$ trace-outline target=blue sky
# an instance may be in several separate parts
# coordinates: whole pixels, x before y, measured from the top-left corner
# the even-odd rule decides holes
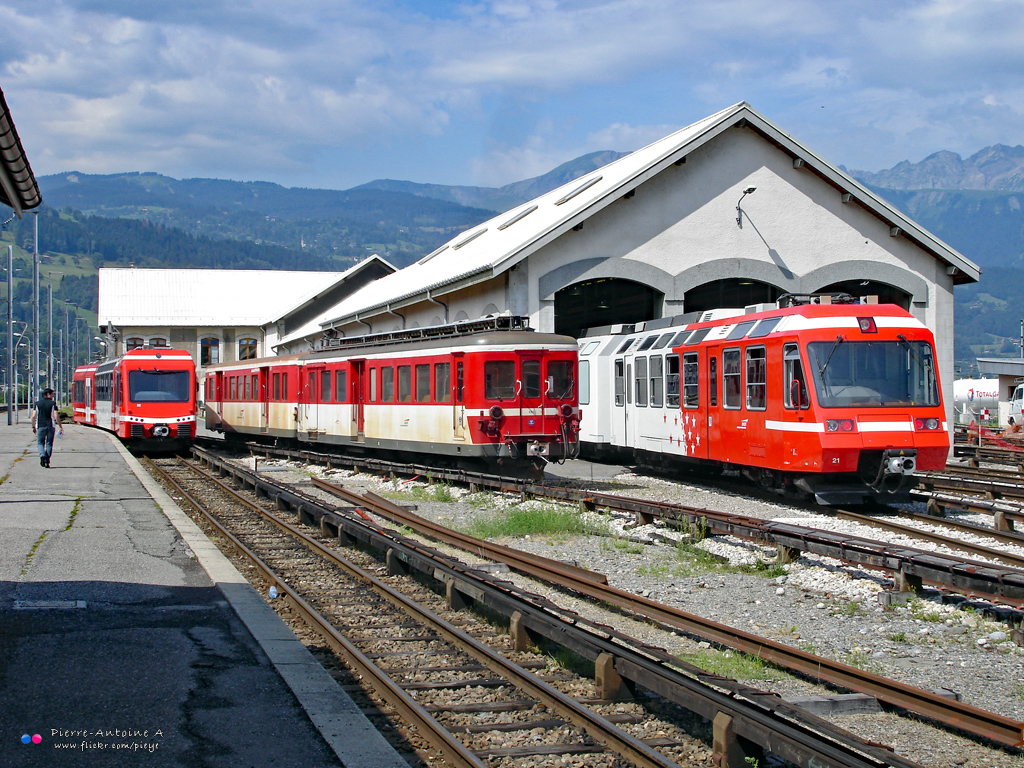
[[[631,151],[742,99],[827,160],[852,168],[875,171],[946,148],[966,156],[993,143],[1024,144],[1024,0],[573,0],[498,0],[491,2],[368,0],[0,0],[0,82],[35,173],[154,171],[172,176],[271,181],[290,186],[344,189],[377,178],[492,186],[532,177],[589,151]]]

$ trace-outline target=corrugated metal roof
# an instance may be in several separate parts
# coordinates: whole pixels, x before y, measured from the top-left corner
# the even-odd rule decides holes
[[[99,272],[99,324],[112,323],[116,326],[228,326],[259,325],[274,320],[292,307],[343,278],[348,272],[244,270],[228,270],[101,268]]]
[[[850,192],[858,203],[906,234],[947,264],[957,267],[967,280],[978,280],[979,267],[914,223],[836,167],[824,161],[742,101],[526,203],[470,228],[416,263],[372,283],[321,315],[317,321],[285,337],[282,343],[298,339],[332,323],[339,325],[417,296],[462,281],[478,282],[502,273],[543,246],[729,128],[744,121],[776,145],[804,161],[805,165],[837,188]]]

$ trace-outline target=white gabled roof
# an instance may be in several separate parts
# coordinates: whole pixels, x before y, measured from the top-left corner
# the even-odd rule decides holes
[[[976,281],[980,275],[979,267],[923,229],[845,173],[815,154],[751,108],[746,102],[741,102],[695,123],[554,190],[469,229],[413,265],[371,283],[323,315],[318,326],[341,325],[387,308],[450,286],[484,281],[509,269],[523,259],[726,130],[744,121],[774,144],[803,161],[805,166],[868,210],[960,272],[964,281]],[[309,334],[307,328],[283,338],[282,343]]]
[[[122,326],[257,326],[276,318],[300,302],[297,297],[315,295],[344,277],[346,272],[193,269],[100,268],[99,273],[99,292],[98,323]]]

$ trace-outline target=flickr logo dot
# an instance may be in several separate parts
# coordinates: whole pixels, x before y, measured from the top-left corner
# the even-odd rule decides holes
[[[41,743],[42,737],[38,734],[31,735],[25,734],[21,737],[22,743],[27,744],[32,743],[37,744]]]

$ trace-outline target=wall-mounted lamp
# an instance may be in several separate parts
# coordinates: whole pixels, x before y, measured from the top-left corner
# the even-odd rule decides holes
[[[740,205],[743,199],[746,195],[751,194],[756,191],[756,187],[749,187],[744,190],[740,198],[737,203],[736,208],[737,213],[736,222],[738,227],[742,227],[742,211]]]

